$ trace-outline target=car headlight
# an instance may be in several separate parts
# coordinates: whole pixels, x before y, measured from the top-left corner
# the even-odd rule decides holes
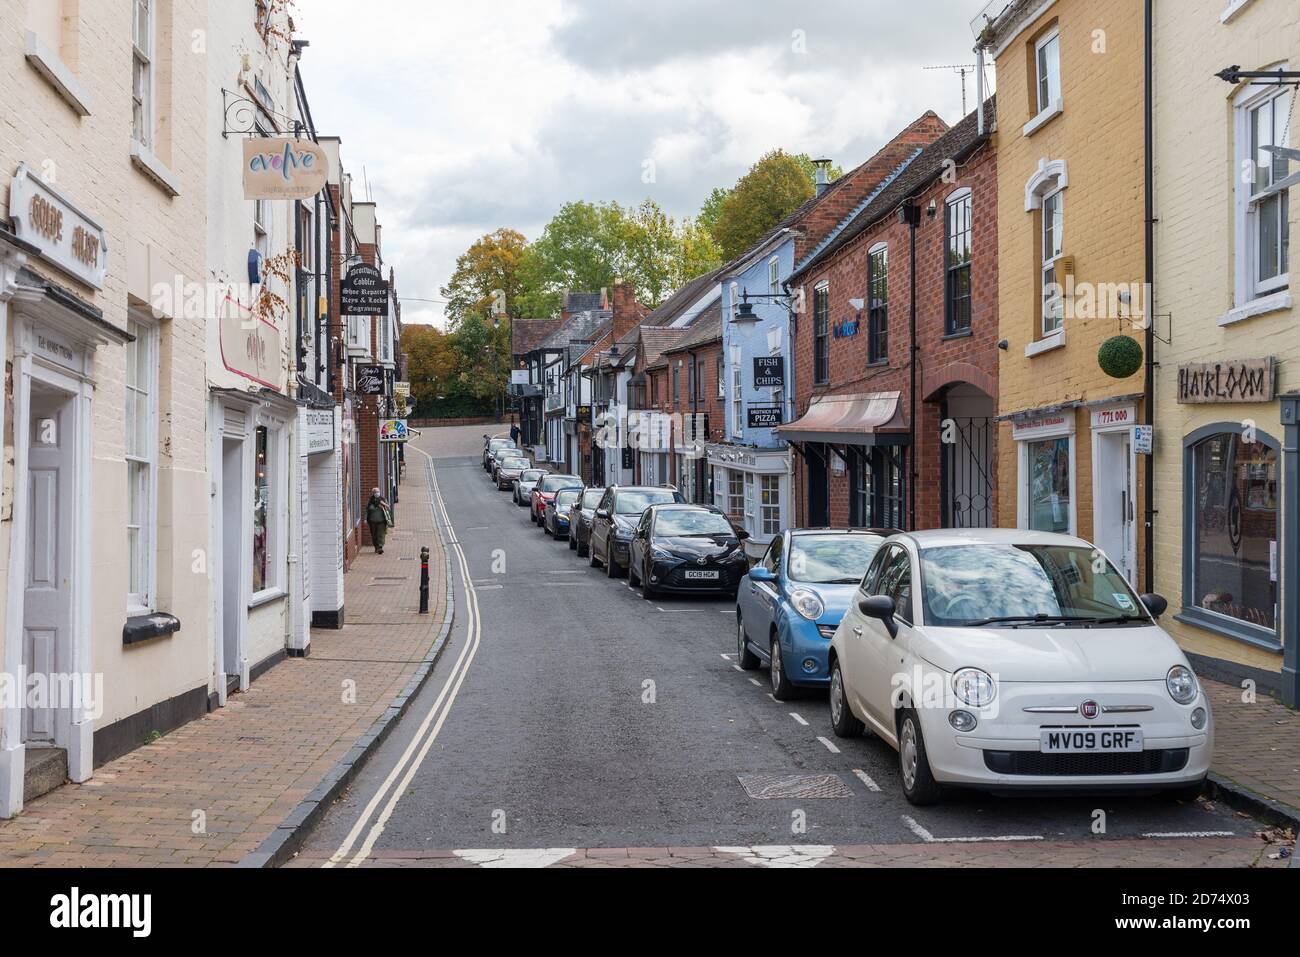
[[[1198,689],[1196,679],[1192,671],[1184,665],[1176,665],[1169,670],[1166,680],[1167,689],[1173,700],[1180,704],[1190,704],[1196,697]]]
[[[804,589],[796,589],[790,596],[791,603],[796,611],[803,617],[814,622],[825,614],[825,607],[821,598],[814,592]]]
[[[616,537],[621,541],[630,540],[633,536],[633,529],[621,526],[617,526],[615,530]]]
[[[972,707],[983,707],[992,703],[996,694],[995,682],[989,674],[979,669],[967,668],[954,673],[952,684],[954,692],[959,700]]]
[[[725,557],[727,562],[747,562],[748,559],[743,549],[737,549]]]
[[[667,562],[675,560],[675,556],[670,552],[664,549],[656,547],[652,549],[652,558],[656,561]]]

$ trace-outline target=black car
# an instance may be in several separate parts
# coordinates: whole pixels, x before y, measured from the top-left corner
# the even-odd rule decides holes
[[[579,557],[589,557],[591,527],[595,513],[606,491],[603,487],[588,487],[583,490],[579,504],[572,510],[569,528],[569,547],[578,553]]]
[[[589,538],[590,563],[592,567],[605,567],[608,577],[618,578],[627,572],[630,558],[630,546],[635,530],[643,512],[650,506],[686,502],[681,493],[672,488],[640,486],[611,486],[606,491],[593,516]]]
[[[662,592],[687,593],[719,593],[735,597],[742,579],[750,569],[742,542],[750,537],[746,530],[737,531],[723,512],[713,506],[681,505],[655,505],[644,512],[637,526],[631,543],[629,573],[632,585],[641,587],[646,599]]]

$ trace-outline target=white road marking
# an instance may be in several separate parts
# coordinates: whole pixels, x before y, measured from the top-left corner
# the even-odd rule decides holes
[[[794,721],[800,725],[805,727],[809,726],[808,721],[798,714],[793,712],[789,715]]]
[[[457,857],[474,863],[483,868],[506,868],[537,869],[549,867],[577,853],[575,848],[553,848],[549,849],[520,849],[516,850],[494,849],[469,849],[452,851]]]
[[[436,699],[421,723],[410,743],[371,799],[339,848],[323,867],[330,868],[346,859],[386,797],[387,801],[356,853],[348,863],[347,867],[357,867],[368,857],[402,795],[408,790],[411,781],[438,735],[481,643],[481,632],[477,593],[464,552],[457,542],[453,546],[465,585],[467,612],[467,641]],[[427,459],[436,509],[446,527],[451,528],[451,521],[439,488],[431,457],[418,448],[410,447]]]
[[[864,771],[859,769],[854,769],[853,773],[872,793],[880,793],[881,789],[877,783]]]
[[[735,657],[735,655],[729,654],[721,654],[720,657],[724,660],[728,661],[732,661]]]
[[[736,610],[732,609],[727,610],[720,610],[719,613],[726,615],[731,615],[733,616],[737,614]]]
[[[745,670],[738,665],[734,665],[733,663],[733,669],[743,674]]]
[[[827,750],[834,754],[840,754],[841,750],[832,742],[824,736],[818,736],[817,740],[825,746]]]
[[[902,819],[909,829],[925,843],[991,843],[1043,841],[1042,835],[1010,835],[983,837],[971,837],[937,838],[910,816],[904,815]]]
[[[1232,837],[1238,836],[1235,832],[1225,831],[1187,831],[1185,832],[1150,832],[1142,834],[1143,838],[1159,839]]]
[[[750,682],[756,687],[762,687],[762,683],[758,680],[753,678],[749,678]]]
[[[738,856],[746,862],[759,866],[773,868],[815,868],[835,851],[835,847],[827,845],[776,845],[770,846],[736,847],[714,847],[716,851]]]

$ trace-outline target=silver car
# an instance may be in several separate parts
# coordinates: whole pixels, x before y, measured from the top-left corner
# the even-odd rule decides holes
[[[548,474],[548,469],[529,469],[524,471],[514,486],[513,498],[516,505],[520,507],[527,507],[530,503],[532,492],[538,482]]]

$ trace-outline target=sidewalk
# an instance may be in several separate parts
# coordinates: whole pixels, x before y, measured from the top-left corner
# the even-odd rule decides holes
[[[1300,821],[1300,713],[1289,709],[1271,697],[1261,694],[1253,704],[1242,702],[1242,688],[1207,679],[1201,679],[1213,709],[1216,732],[1212,777],[1219,787],[1250,802],[1263,805],[1274,815]]]
[[[18,818],[0,822],[0,867],[27,866],[229,866],[287,838],[286,818],[300,819],[307,808],[300,803],[320,787],[317,798],[341,782],[340,760],[355,761],[385,733],[398,712],[394,705],[428,672],[432,658],[442,647],[451,613],[447,593],[447,563],[429,500],[424,456],[415,455],[402,484],[398,520],[383,557],[366,549],[346,575],[346,625],[342,631],[313,630],[310,658],[284,660],[223,708],[98,769],[89,783],[66,785],[31,803]],[[419,552],[426,544],[431,550],[430,616],[418,616]],[[355,703],[344,703],[347,682],[355,682]]]

